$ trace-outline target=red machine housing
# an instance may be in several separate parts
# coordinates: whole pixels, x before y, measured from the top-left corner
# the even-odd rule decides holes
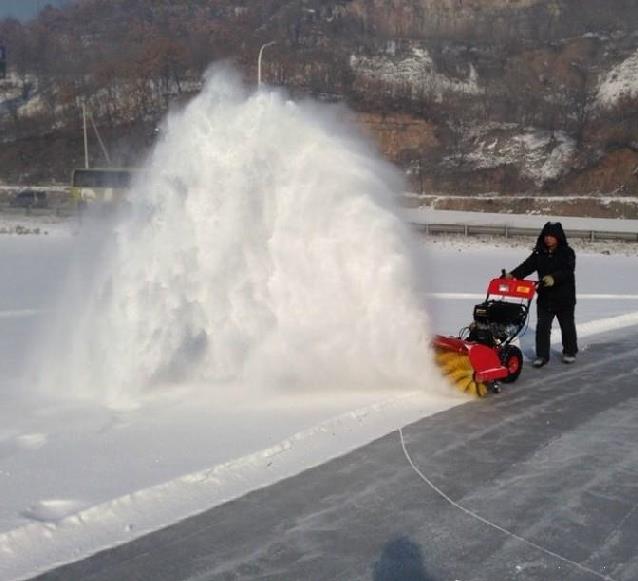
[[[507,377],[510,371],[502,364],[498,353],[493,349],[480,343],[472,342],[456,337],[447,337],[438,335],[433,338],[432,344],[436,348],[448,351],[452,351],[462,355],[467,355],[474,372],[474,378],[476,382],[481,383],[492,382]]]
[[[461,337],[453,337],[437,335],[432,340],[433,347],[440,350],[455,352],[461,355],[467,355],[474,372],[474,378],[477,383],[489,383],[508,378],[514,372],[520,373],[520,369],[510,369],[508,361],[503,361],[503,357],[507,360],[506,349],[512,339],[516,337],[522,329],[522,324],[512,335],[496,346],[491,346]],[[536,291],[537,282],[517,279],[497,278],[489,282],[485,304],[492,301],[491,297],[498,297],[501,302],[504,298],[517,299],[524,305],[526,316]]]

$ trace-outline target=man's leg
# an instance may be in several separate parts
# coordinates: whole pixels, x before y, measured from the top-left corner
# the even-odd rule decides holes
[[[537,316],[536,339],[536,356],[548,362],[550,354],[550,339],[552,322],[555,315],[548,310],[537,304]]]
[[[560,311],[557,315],[558,320],[561,330],[562,335],[563,355],[570,356],[574,356],[578,353],[576,327],[575,326],[574,307],[569,309]]]

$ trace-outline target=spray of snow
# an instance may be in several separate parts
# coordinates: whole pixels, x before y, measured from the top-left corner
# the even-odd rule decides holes
[[[289,101],[282,94],[268,90],[250,94],[230,72],[218,69],[210,73],[204,91],[183,111],[169,119],[169,131],[149,159],[146,176],[131,192],[128,214],[108,233],[108,244],[80,241],[93,272],[64,317],[66,326],[54,334],[65,337],[63,354],[53,348],[45,386],[49,391],[103,399],[113,406],[129,406],[154,389],[192,382],[235,389],[330,388],[344,389],[417,388],[438,382],[427,353],[428,327],[418,275],[422,258],[416,242],[395,211],[393,199],[403,186],[397,172],[373,153],[343,122],[343,111]]]

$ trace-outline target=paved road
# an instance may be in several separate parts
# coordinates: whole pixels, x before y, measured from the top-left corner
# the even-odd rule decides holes
[[[43,575],[40,580],[88,581],[117,580],[243,580],[498,581],[503,580],[586,581],[604,578],[627,581],[638,579],[638,335],[627,333],[585,351],[573,367],[554,362],[542,370],[526,369],[519,382],[502,394],[429,417],[403,429],[405,448],[414,465],[407,460],[397,431],[353,453],[129,543]],[[432,482],[448,500],[428,484],[424,477]]]

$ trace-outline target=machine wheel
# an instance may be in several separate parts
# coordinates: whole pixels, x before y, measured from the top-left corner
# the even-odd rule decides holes
[[[507,377],[501,379],[502,382],[507,383],[511,383],[517,380],[522,370],[523,364],[523,356],[521,350],[517,347],[509,344],[501,353],[501,360],[503,364],[508,370],[509,373]]]

